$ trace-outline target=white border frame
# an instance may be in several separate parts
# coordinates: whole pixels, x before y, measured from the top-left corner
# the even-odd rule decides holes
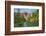
[[[42,7],[40,6],[28,6],[16,5],[11,5],[11,32],[14,31],[24,31],[35,30],[42,30]],[[35,9],[39,9],[39,27],[20,27],[16,28],[18,27],[14,28],[14,8],[24,8]]]

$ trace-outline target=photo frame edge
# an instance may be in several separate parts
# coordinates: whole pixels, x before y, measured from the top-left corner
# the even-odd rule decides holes
[[[6,3],[5,3],[5,35],[10,35],[11,34],[11,35],[14,35],[15,34],[15,32],[11,33],[9,27],[8,30],[6,29],[7,28],[7,14],[6,14],[8,11],[6,12],[7,9],[7,5],[8,3],[7,2],[9,2],[9,1],[5,1]],[[44,3],[42,3],[42,8],[44,12],[42,12],[43,17],[44,17],[43,19],[44,21],[43,21],[43,25],[42,25],[43,27],[42,28],[44,29],[41,32],[42,33],[45,32],[45,19],[44,18],[45,18],[45,7],[44,7]],[[30,33],[29,30],[28,33],[27,33],[27,30],[26,33],[23,32],[22,34],[32,34],[35,33],[34,31],[33,33]],[[20,32],[18,33],[16,32],[16,34],[20,34]],[[10,3],[9,6],[10,6]],[[9,32],[8,31],[9,30]],[[10,1],[11,2],[11,1]],[[14,1],[13,1],[14,2]],[[15,1],[16,2],[16,1]],[[33,3],[33,2],[32,3]],[[10,15],[10,14],[9,14]],[[44,25],[44,26],[43,25]],[[9,26],[10,27],[10,26]],[[10,33],[9,32],[10,32]],[[37,33],[37,32],[36,32]],[[40,33],[40,32],[39,33]]]

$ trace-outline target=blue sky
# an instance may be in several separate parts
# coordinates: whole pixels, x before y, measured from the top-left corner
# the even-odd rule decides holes
[[[14,8],[14,12],[16,12],[17,14],[18,10],[19,9],[20,9],[20,13],[26,13],[24,12],[31,13],[37,11],[37,9],[33,9],[25,8]]]

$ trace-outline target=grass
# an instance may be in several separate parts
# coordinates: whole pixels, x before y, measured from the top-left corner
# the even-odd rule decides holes
[[[32,18],[30,15],[29,20],[25,20],[25,19],[22,15],[21,17],[19,12],[19,15],[17,12],[16,15],[14,13],[14,27],[35,27],[39,26],[39,12],[34,12],[36,13],[32,13]],[[26,22],[26,23],[25,24],[25,22]]]

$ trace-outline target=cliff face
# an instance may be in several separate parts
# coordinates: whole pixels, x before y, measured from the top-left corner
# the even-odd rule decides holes
[[[21,18],[26,21],[28,21],[28,19],[29,19],[31,14],[26,13],[28,14],[22,13],[14,13],[14,19],[15,19],[19,18],[17,19]]]
[[[32,17],[32,14],[30,13],[14,13],[14,15],[18,15],[22,17],[23,16],[26,21],[30,18],[31,19],[30,17]]]

